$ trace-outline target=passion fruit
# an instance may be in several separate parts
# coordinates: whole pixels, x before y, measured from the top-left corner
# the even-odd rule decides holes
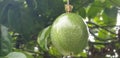
[[[53,44],[60,53],[67,56],[68,55],[73,54],[75,55],[83,51],[84,48],[86,47],[88,39],[88,32],[87,27],[81,16],[78,15],[73,13],[65,13],[61,15],[53,22],[53,24],[51,28],[51,40]]]

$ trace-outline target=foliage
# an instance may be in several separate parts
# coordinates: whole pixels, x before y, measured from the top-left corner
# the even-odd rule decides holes
[[[8,30],[8,28],[2,25],[0,25],[1,28],[0,29],[1,32],[0,33],[1,34],[0,37],[0,49],[1,53],[0,51],[0,56],[4,56],[8,54],[8,53],[12,51],[12,44],[10,36]]]
[[[50,26],[53,22],[60,14],[65,13],[64,9],[64,5],[65,5],[67,0],[0,0],[0,58],[6,57],[10,54],[15,52],[19,52],[25,54],[27,58],[50,58],[58,58],[63,57],[53,46],[49,37],[49,28],[51,28],[47,26]],[[120,32],[119,28],[118,30],[115,29],[117,20],[117,12],[120,6],[120,0],[74,0],[70,0],[70,4],[74,5],[73,12],[83,17],[86,22],[91,36],[90,35],[90,39],[94,39],[94,41],[90,40],[89,41],[88,47],[81,53],[77,56],[75,57],[81,57],[98,58],[100,57],[105,58],[107,54],[108,55],[109,55],[114,58],[114,57],[118,57],[119,58],[120,55]],[[114,33],[119,30],[118,34]],[[116,56],[117,53],[119,56]],[[48,27],[47,29],[45,28]],[[38,44],[37,42],[38,39]],[[90,54],[87,53],[92,53]],[[41,42],[40,40],[41,38]],[[47,50],[46,48],[47,46]]]

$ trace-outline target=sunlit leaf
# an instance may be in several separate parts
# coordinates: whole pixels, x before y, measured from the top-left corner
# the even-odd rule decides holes
[[[100,49],[106,47],[103,45],[95,45],[95,49],[96,47],[99,51]]]
[[[94,18],[94,22],[99,25],[104,26],[105,25],[101,17],[102,16],[97,16]]]
[[[80,53],[81,58],[82,57],[85,57],[86,58],[87,56],[88,55],[84,52]]]
[[[98,33],[98,37],[105,40],[106,39],[114,39],[115,37],[115,35],[110,33],[110,32],[107,31],[103,29],[100,29]]]

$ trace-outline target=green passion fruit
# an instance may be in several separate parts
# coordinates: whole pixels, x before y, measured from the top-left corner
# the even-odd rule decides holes
[[[81,52],[82,52],[85,47],[86,47],[88,39],[88,32],[87,27],[82,18],[82,17],[76,14],[72,13],[65,13],[61,15],[54,21],[54,22],[51,29],[51,40],[53,44],[60,53],[64,55],[72,55],[70,54],[76,55]]]

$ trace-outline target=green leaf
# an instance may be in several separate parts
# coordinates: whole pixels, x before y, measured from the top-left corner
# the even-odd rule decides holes
[[[85,58],[87,58],[87,53],[83,52],[79,54],[81,55],[79,56],[81,56]]]
[[[50,46],[49,48],[49,52],[51,55],[60,56],[62,55],[58,52],[58,51],[54,46]]]
[[[119,42],[115,44],[116,48],[119,49],[120,49],[120,43]]]
[[[99,14],[102,10],[102,8],[101,7],[97,7],[91,6],[88,10],[87,15],[89,19],[93,18]]]
[[[102,13],[103,21],[106,25],[112,26],[110,25],[115,25],[117,20],[117,8],[113,7],[114,8],[105,8],[103,15]]]
[[[25,54],[20,52],[12,52],[10,53],[5,57],[10,58],[27,58]]]
[[[108,32],[104,30],[100,30],[98,33],[98,37],[100,37],[102,39],[110,38],[110,37]]]
[[[47,47],[49,43],[50,39],[50,34],[51,26],[49,26],[43,30],[39,33],[37,41],[40,46],[43,50],[48,50],[48,47]]]
[[[97,16],[94,18],[94,22],[100,25],[101,26],[112,26],[116,24],[117,18],[117,8],[113,7],[114,8],[105,8],[103,13],[101,15]]]
[[[101,39],[106,40],[110,39],[108,40],[113,39],[114,39],[116,35],[112,34],[109,32],[103,29],[100,29],[98,33],[98,37]],[[112,28],[111,31],[113,31]]]
[[[101,26],[104,26],[105,25],[103,21],[103,19],[102,21],[100,16],[96,16],[93,21],[97,24]]]
[[[0,32],[0,56],[5,56],[12,51],[12,41],[11,43],[12,39],[11,40],[10,36],[8,32],[8,28],[2,25],[0,25],[0,29],[1,27]]]
[[[88,6],[87,11],[87,17],[90,19],[94,18],[95,16],[100,15],[100,14],[103,9],[104,5],[105,4],[99,1],[96,1],[94,2],[90,5]]]
[[[32,54],[28,52],[24,51],[23,52],[26,56],[28,58],[34,58]]]
[[[102,50],[100,49],[105,47],[106,46],[102,45],[95,45],[95,49],[96,47],[98,50]]]
[[[86,12],[85,8],[80,8],[78,12],[81,17],[85,18],[86,16]]]

